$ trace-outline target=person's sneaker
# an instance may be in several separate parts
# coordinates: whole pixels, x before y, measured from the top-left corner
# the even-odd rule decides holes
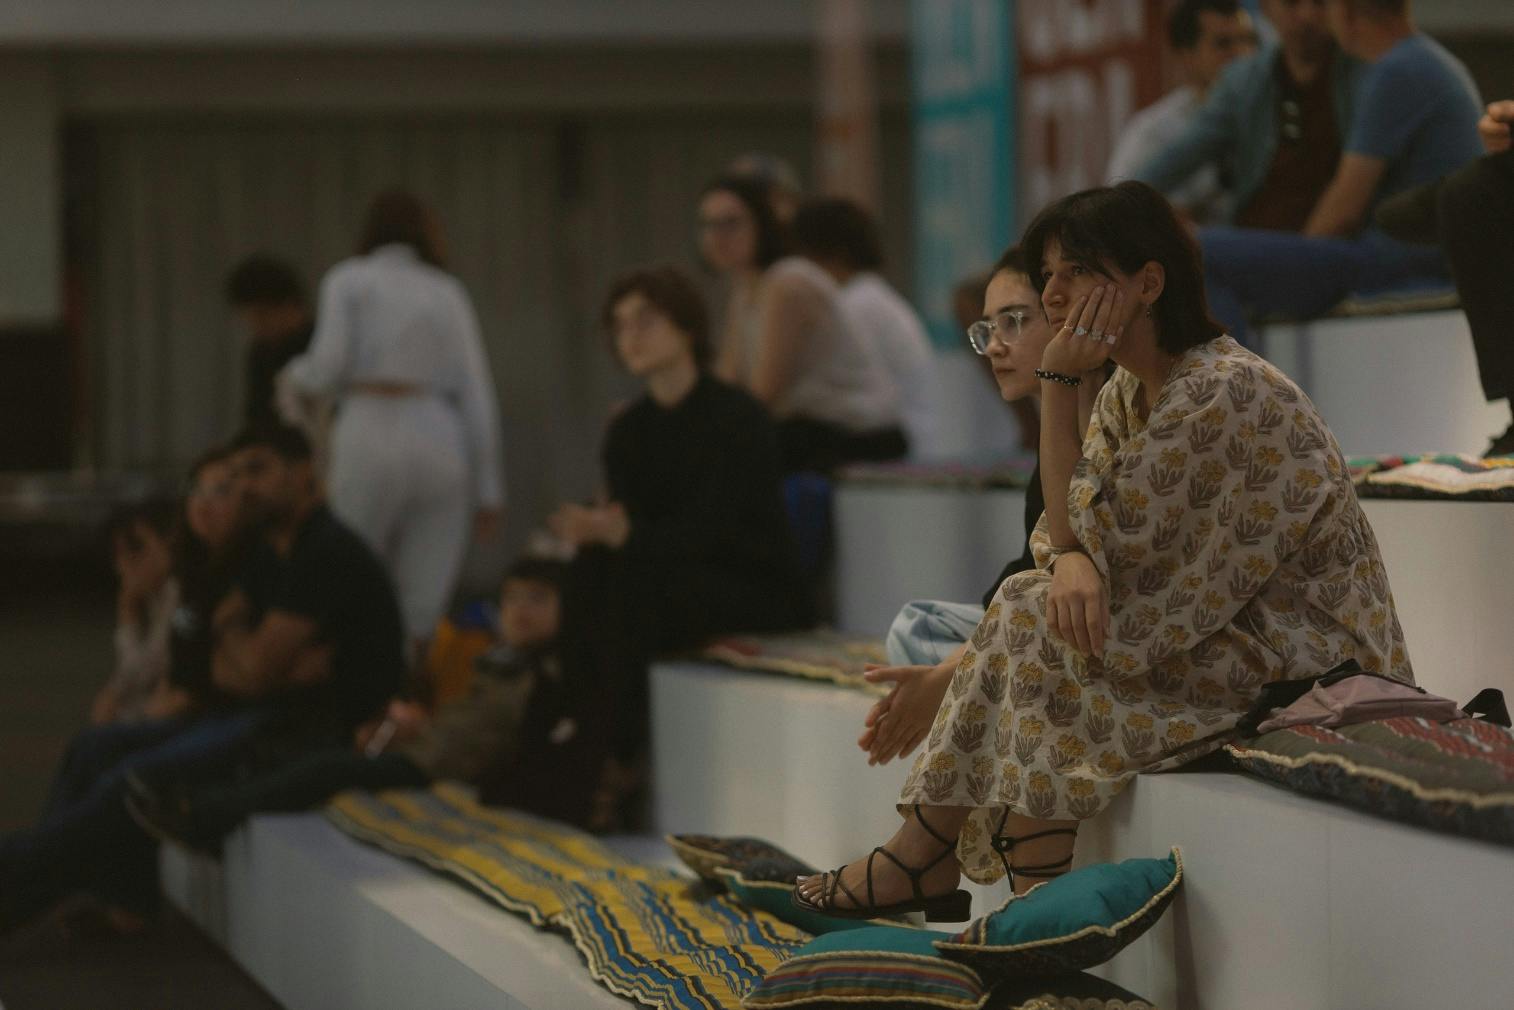
[[[200,829],[193,805],[187,793],[179,789],[159,787],[134,770],[127,773],[126,809],[132,818],[145,832],[163,842],[173,843],[215,858],[221,857],[220,838]]]
[[[1483,456],[1485,458],[1514,455],[1514,423],[1505,432],[1493,440]]]

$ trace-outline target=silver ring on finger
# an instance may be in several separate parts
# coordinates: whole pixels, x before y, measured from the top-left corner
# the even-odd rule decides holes
[[[1074,334],[1080,337],[1088,335],[1089,331],[1087,327],[1079,326],[1074,329]]]
[[[1089,334],[1092,339],[1097,342],[1103,342],[1105,335],[1102,331],[1092,330]]]

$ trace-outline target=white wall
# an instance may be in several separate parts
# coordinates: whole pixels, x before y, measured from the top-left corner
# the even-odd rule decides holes
[[[1514,4],[1506,0],[1421,0],[1413,6],[1414,15],[1421,28],[1429,32],[1473,32],[1482,33],[1514,30]]]
[[[54,66],[45,57],[0,57],[0,325],[52,322],[58,318],[60,306],[60,232],[61,228],[60,163],[57,136],[59,130]]]
[[[0,41],[11,44],[144,44],[297,43],[301,45],[360,44],[457,44],[473,46],[525,41],[682,40],[806,40],[813,36],[818,0],[768,0],[761,4],[729,0],[339,0],[79,0],[5,0],[0,5]],[[908,0],[870,0],[871,18],[876,31],[887,37],[903,38],[907,23]]]

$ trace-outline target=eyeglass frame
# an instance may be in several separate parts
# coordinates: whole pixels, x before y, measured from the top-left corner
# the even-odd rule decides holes
[[[1006,347],[1011,338],[1001,332],[1003,327],[998,319],[1006,316],[1013,320],[1015,328],[1014,340],[1022,336],[1024,323],[1029,317],[1029,312],[1024,309],[1006,309],[992,319],[986,318],[976,321],[967,328],[966,333],[970,347],[978,356],[987,356],[996,336]]]

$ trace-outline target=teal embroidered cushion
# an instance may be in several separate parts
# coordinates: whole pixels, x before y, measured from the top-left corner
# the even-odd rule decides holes
[[[1089,866],[1040,884],[1021,896],[1011,898],[996,911],[972,923],[964,932],[934,945],[945,956],[976,968],[985,979],[1077,971],[1104,963],[1154,924],[1168,905],[1182,880],[1181,854],[1175,847],[1166,859],[1131,859],[1120,863]]]
[[[931,941],[950,939],[951,934],[890,926],[873,926],[820,935],[771,972],[743,999],[742,1006],[748,1010],[802,1006],[811,1010],[830,1008],[886,1007],[896,1010],[939,1008],[946,1010],[980,1010],[988,996],[981,977],[971,967],[938,956]]]
[[[860,920],[828,916],[797,907],[791,901],[795,876],[786,872],[789,868],[785,865],[759,860],[740,870],[725,867],[717,868],[716,873],[727,892],[744,906],[765,911],[790,924],[816,935],[845,930],[855,930],[873,925],[909,925],[890,919]]]
[[[1182,854],[1174,848],[1166,859],[1132,859],[1076,869],[1009,899],[998,909],[936,946],[943,955],[975,967],[986,978],[1055,974],[1100,966],[1152,926],[1167,907],[1182,880]]]

